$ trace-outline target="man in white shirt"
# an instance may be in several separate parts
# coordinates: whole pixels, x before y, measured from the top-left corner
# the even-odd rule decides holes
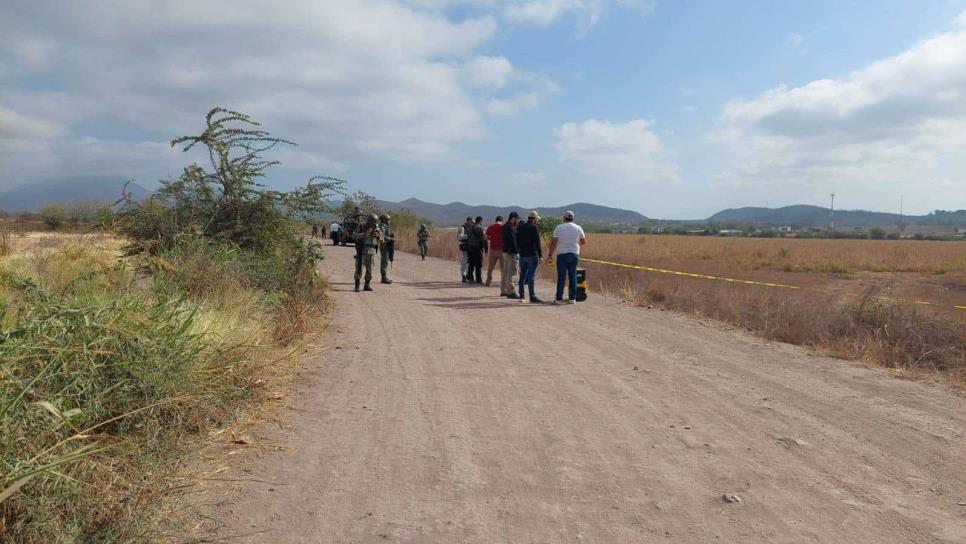
[[[341,235],[341,225],[337,222],[332,222],[330,226],[330,235],[334,245],[338,245],[340,243]]]
[[[585,233],[581,227],[574,222],[574,212],[566,211],[563,216],[563,222],[554,229],[548,253],[549,257],[548,264],[552,264],[554,254],[556,258],[557,278],[556,296],[553,304],[559,304],[563,302],[563,293],[565,280],[569,278],[569,288],[567,304],[572,304],[576,301],[577,289],[577,280],[576,273],[579,260],[580,247],[586,243]]]

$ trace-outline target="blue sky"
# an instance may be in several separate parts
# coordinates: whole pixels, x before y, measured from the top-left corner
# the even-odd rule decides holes
[[[303,144],[278,156],[285,164],[269,183],[288,187],[314,174],[336,175],[381,198],[539,206],[584,201],[631,208],[655,218],[700,218],[726,207],[749,205],[825,204],[834,191],[838,207],[895,210],[902,196],[908,213],[966,207],[966,1],[906,2],[705,2],[630,0],[345,0],[279,2],[269,13],[257,2],[171,2],[163,12],[144,2],[92,2],[79,6],[15,0],[0,6],[0,185],[96,175],[133,177],[145,184],[176,174],[189,158],[167,148],[167,139],[199,130],[206,109],[219,104],[251,113],[273,132]]]

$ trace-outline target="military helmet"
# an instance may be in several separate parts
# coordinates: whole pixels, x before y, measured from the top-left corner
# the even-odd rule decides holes
[[[387,221],[391,218],[386,214],[381,214],[378,219],[381,221]]]
[[[375,225],[378,221],[378,216],[375,214],[370,214],[367,219],[366,222],[367,225]]]

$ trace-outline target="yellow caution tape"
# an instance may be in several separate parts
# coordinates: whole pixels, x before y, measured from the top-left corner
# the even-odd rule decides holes
[[[803,288],[798,286],[725,277],[687,272],[608,261],[592,259],[582,257],[580,261],[624,268],[703,279],[714,280],[776,288],[797,290],[808,289],[825,292],[831,292],[826,290],[811,288]],[[941,304],[925,301],[908,300],[884,296],[873,296],[877,299],[933,306],[946,306]],[[855,297],[860,296],[852,293],[838,293],[847,296]],[[966,306],[955,305],[954,308],[961,310],[966,310]]]
[[[723,281],[753,285],[758,285],[777,288],[794,289],[801,289],[801,287],[789,285],[740,279],[679,271],[614,262],[584,258],[581,258],[581,261],[646,271],[690,277]]]

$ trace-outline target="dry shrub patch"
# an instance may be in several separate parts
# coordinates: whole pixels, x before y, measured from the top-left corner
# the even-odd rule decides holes
[[[20,542],[134,541],[147,539],[146,515],[165,491],[178,457],[193,446],[199,434],[233,420],[244,407],[259,400],[278,366],[288,361],[294,350],[291,342],[305,330],[306,314],[318,321],[326,301],[319,281],[293,295],[260,289],[248,265],[225,257],[232,252],[203,245],[187,245],[158,257],[122,257],[116,238],[61,236],[41,244],[29,243],[0,261],[0,422],[4,432],[0,433],[1,489],[17,488],[0,503],[0,516],[5,538]],[[197,268],[210,274],[207,287],[199,285]]]

